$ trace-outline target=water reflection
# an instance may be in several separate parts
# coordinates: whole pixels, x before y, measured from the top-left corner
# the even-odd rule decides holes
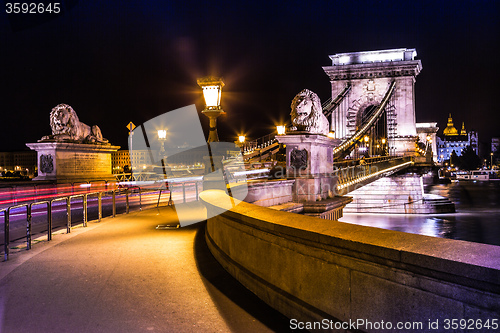
[[[397,214],[346,214],[339,221],[374,227],[430,236],[463,240],[495,245],[500,245],[500,181],[480,181],[476,182],[470,181],[462,181],[457,183],[433,185],[425,189],[427,193],[445,196],[455,203],[457,213],[449,214],[434,214],[430,215],[418,214],[413,215]]]

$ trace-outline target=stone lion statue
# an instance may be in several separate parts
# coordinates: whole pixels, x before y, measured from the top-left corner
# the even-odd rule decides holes
[[[50,114],[50,123],[52,131],[52,135],[43,137],[42,141],[48,140],[65,141],[74,141],[82,143],[108,143],[108,140],[104,139],[99,127],[95,125],[91,127],[79,121],[79,119],[76,113],[72,107],[66,104],[59,104],[53,108]]]
[[[327,118],[323,114],[320,100],[317,94],[307,89],[304,89],[298,93],[292,101],[291,106],[291,117],[292,125],[290,128],[291,131],[305,131],[310,133],[328,135],[330,127]]]

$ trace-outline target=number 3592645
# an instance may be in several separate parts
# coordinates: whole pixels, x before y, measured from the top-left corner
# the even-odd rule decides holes
[[[33,3],[5,3],[5,9],[7,14],[17,14],[21,13],[26,14],[44,14],[42,13],[57,14],[61,12],[60,3],[50,3],[46,4],[42,3],[37,3],[31,2]]]

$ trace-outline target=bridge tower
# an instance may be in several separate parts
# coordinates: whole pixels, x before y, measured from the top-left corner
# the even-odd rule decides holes
[[[389,154],[407,155],[415,153],[415,142],[417,137],[414,100],[415,102],[414,86],[416,79],[422,68],[421,60],[415,60],[416,49],[400,49],[335,54],[329,56],[332,61],[332,66],[322,67],[330,79],[332,90],[332,100],[342,93],[349,84],[351,88],[349,93],[332,113],[330,122],[336,138],[341,139],[346,139],[352,136],[360,127],[369,112],[379,105],[387,92],[391,82],[395,81],[395,88],[385,109],[385,117],[383,122],[386,129],[387,150]]]

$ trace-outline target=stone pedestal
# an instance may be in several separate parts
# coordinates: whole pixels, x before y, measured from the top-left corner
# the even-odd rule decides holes
[[[53,180],[59,182],[68,182],[98,180],[110,180],[114,178],[112,174],[111,154],[121,148],[118,146],[95,144],[86,144],[59,142],[41,142],[37,143],[27,143],[26,145],[31,149],[37,151],[38,175],[34,180]]]
[[[336,139],[332,139],[320,134],[310,134],[303,132],[294,132],[293,134],[278,136],[275,138],[282,144],[286,145],[286,170],[288,179],[295,179],[294,190],[294,201],[300,202],[305,201],[315,201],[320,198],[325,199],[330,195],[335,194],[336,190],[337,178],[332,176],[333,168],[333,155],[332,151],[334,147],[338,146],[340,140]]]

